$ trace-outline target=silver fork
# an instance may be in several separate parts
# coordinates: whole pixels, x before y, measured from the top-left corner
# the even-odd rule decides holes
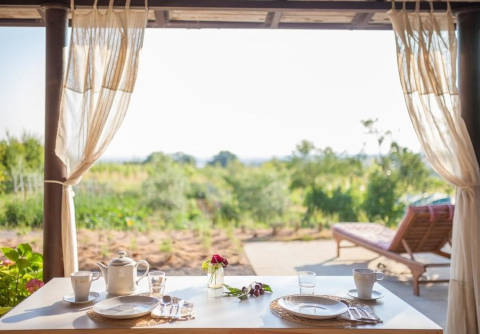
[[[176,319],[177,319],[181,318],[182,314],[182,309],[184,302],[184,300],[180,300],[180,301],[177,305],[177,309],[173,318]]]
[[[366,317],[372,319],[373,319],[380,323],[383,322],[379,317],[374,314],[370,307],[366,306],[358,306],[359,310],[360,310],[366,314]]]
[[[350,319],[354,321],[369,323],[378,323],[379,319],[375,317],[373,317],[364,310],[356,305],[352,305],[349,300],[344,299],[339,300],[349,308],[347,310],[349,314]],[[357,316],[354,315],[357,314]]]
[[[174,298],[171,305],[170,310],[168,317],[169,319],[173,320],[178,311],[179,307],[179,305],[178,301]],[[174,312],[175,309],[175,314]]]

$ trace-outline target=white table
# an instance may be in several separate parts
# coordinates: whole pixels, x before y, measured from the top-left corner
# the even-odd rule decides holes
[[[112,328],[108,325],[92,321],[86,313],[85,307],[72,306],[62,300],[63,296],[72,292],[69,278],[55,278],[0,319],[0,333],[50,333],[55,334],[72,333],[168,333],[238,333],[242,332],[253,333],[406,333],[443,333],[442,329],[432,321],[386,289],[376,284],[375,288],[386,295],[373,307],[377,315],[384,321],[380,324],[359,326],[355,328],[319,328],[304,326],[283,320],[270,312],[269,305],[272,300],[283,295],[298,293],[297,278],[292,276],[225,276],[225,283],[238,287],[246,285],[254,280],[264,282],[272,286],[274,293],[255,298],[242,302],[235,298],[209,298],[206,286],[206,277],[198,276],[179,276],[167,278],[167,293],[194,302],[196,319],[189,321],[176,322],[160,325],[156,327],[127,329],[123,328]],[[318,277],[316,293],[343,296],[352,288],[353,282],[351,277],[339,276]],[[101,279],[93,283],[92,291],[104,292],[104,283]],[[146,288],[146,280],[142,280],[141,287]]]

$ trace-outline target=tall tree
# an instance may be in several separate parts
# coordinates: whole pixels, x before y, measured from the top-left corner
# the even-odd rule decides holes
[[[211,166],[219,165],[223,167],[227,167],[231,162],[238,160],[237,156],[231,152],[229,151],[223,150],[225,151],[221,151],[213,157],[211,161],[208,162],[208,165],[213,165]]]

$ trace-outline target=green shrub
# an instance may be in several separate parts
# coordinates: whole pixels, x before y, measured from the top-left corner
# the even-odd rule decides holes
[[[367,191],[365,200],[363,206],[369,221],[380,221],[385,223],[389,226],[393,226],[398,223],[399,218],[400,219],[404,209],[404,205],[398,201],[399,197],[398,188],[398,179],[379,170],[377,170],[372,172],[369,176]]]
[[[304,220],[309,222],[316,212],[320,211],[324,214],[330,216],[336,216],[339,221],[347,222],[350,221],[357,221],[357,214],[353,195],[352,197],[351,189],[344,191],[339,187],[329,194],[320,187],[311,187],[307,193],[305,199],[305,205],[307,209]]]
[[[0,316],[19,303],[37,289],[43,285],[42,279],[43,259],[41,254],[33,252],[30,244],[20,244],[16,249],[5,247],[0,249],[7,260],[3,260],[0,265]]]
[[[187,179],[182,168],[177,164],[168,156],[159,153],[150,157],[149,176],[147,180],[142,184],[142,202],[153,211],[156,211],[166,223],[177,225],[183,223],[182,221],[186,216],[187,202],[186,198],[187,192]]]
[[[140,204],[140,195],[130,193],[116,194],[114,193],[110,195],[94,196],[86,194],[82,194],[75,196],[75,206],[76,219],[78,226],[93,229],[106,229],[129,230],[134,229],[142,231],[148,228],[147,219],[151,214],[151,210],[145,207]]]
[[[239,209],[245,216],[241,218],[251,218],[260,223],[269,223],[282,217],[286,210],[285,210],[289,204],[288,189],[288,183],[287,179],[284,175],[273,170],[254,168],[256,169],[249,170],[242,168],[232,170],[232,175],[228,177],[228,181],[233,189],[233,194]],[[230,215],[232,219],[236,218],[234,207],[230,207],[222,213]]]
[[[13,227],[41,227],[43,222],[43,197],[39,196],[35,196],[22,200],[17,197],[7,203],[4,208],[4,213],[0,215],[0,226]]]
[[[223,203],[222,203],[218,211],[219,220],[222,222],[230,223],[234,223],[236,225],[240,219],[240,215],[238,207],[235,203],[229,202],[225,202]]]

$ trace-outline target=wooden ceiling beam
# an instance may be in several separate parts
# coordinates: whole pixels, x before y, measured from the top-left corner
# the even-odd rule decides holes
[[[269,22],[270,26],[264,23],[246,22],[205,21],[193,21],[169,20],[167,16],[159,14],[159,16],[168,19],[163,23],[161,23],[157,20],[148,22],[147,27],[152,28],[190,28],[195,29],[208,28],[255,29],[269,28],[286,29],[337,29],[342,30],[349,29],[370,30],[391,30],[391,24],[374,24],[360,25],[353,27],[351,23],[279,23],[275,27],[276,19]],[[45,25],[43,19],[0,19],[0,26],[38,27],[42,27]]]
[[[266,28],[265,23],[243,22],[206,21],[190,21],[170,20],[164,28],[176,28],[199,29],[214,29],[218,28],[233,29],[259,29]],[[278,29],[302,29],[323,30],[321,29],[330,30],[352,30],[352,26],[351,23],[279,23],[277,30]],[[372,24],[358,28],[362,30],[391,30],[391,24]],[[151,27],[155,27],[154,23],[150,22],[148,26]]]
[[[40,16],[43,23],[45,24],[45,13],[43,8],[38,9],[36,10],[37,12]]]
[[[156,10],[154,11],[155,15],[155,23],[156,27],[164,27],[168,24],[169,20],[169,12],[165,10]]]
[[[345,1],[341,0],[335,1],[314,1],[310,0],[300,1],[270,0],[148,0],[149,9],[158,10],[216,10],[239,10],[246,11],[251,10],[255,11],[262,10],[270,12],[307,11],[311,12],[316,11],[324,12],[331,11],[347,11],[359,13],[364,12],[385,12],[392,8],[391,0],[367,1]],[[4,6],[22,8],[39,8],[48,3],[54,3],[69,7],[69,0],[2,0],[0,7]],[[451,2],[451,6],[453,10],[460,10],[480,8],[480,2],[462,1]],[[446,10],[446,1],[433,1],[433,9],[436,11],[442,11]],[[79,7],[85,6],[89,7],[93,5],[93,0],[75,0],[75,5]],[[145,7],[145,0],[131,0],[131,7]],[[429,11],[431,6],[427,0],[420,3],[420,11]],[[415,10],[415,1],[407,1],[405,7],[409,10]],[[108,0],[98,0],[98,6],[108,6]],[[115,0],[115,5],[124,6],[125,0]],[[394,4],[398,10],[404,5],[399,0]]]
[[[41,27],[45,26],[44,20],[40,19],[14,19],[8,18],[10,19],[0,19],[0,27]]]
[[[279,24],[281,19],[282,13],[277,11],[278,12],[268,12],[266,17],[265,24],[266,27],[276,29],[274,28],[278,28]]]
[[[352,28],[360,28],[364,26],[368,26],[374,14],[375,13],[357,13],[354,17],[351,22]]]

